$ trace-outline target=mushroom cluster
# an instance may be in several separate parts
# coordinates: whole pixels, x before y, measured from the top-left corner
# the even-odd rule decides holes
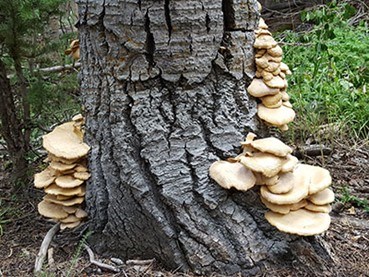
[[[277,127],[283,131],[289,130],[287,124],[293,121],[295,117],[295,113],[290,102],[289,103],[290,98],[286,91],[288,86],[286,76],[292,74],[288,66],[282,62],[283,51],[272,36],[265,21],[261,18],[260,19],[258,28],[255,32],[256,38],[254,43],[255,53],[256,72],[255,77],[247,89],[248,93],[261,101],[258,105],[258,116],[268,124]]]
[[[65,51],[65,55],[69,55],[75,60],[79,60],[80,56],[80,53],[79,40],[73,40],[70,45],[70,48],[66,49]]]
[[[283,232],[305,236],[315,235],[326,231],[330,224],[330,217],[328,213],[331,211],[330,203],[334,202],[334,193],[329,187],[332,181],[330,174],[327,170],[319,167],[299,163],[298,159],[292,155],[292,149],[277,138],[272,137],[254,140],[256,135],[249,132],[245,141],[241,143],[243,151],[240,155],[227,161],[217,161],[210,166],[209,175],[222,187],[228,189],[232,187],[242,191],[246,191],[256,185],[260,186],[261,201],[269,210],[265,216],[268,222]]]
[[[48,156],[45,161],[49,163],[47,167],[41,172],[34,175],[34,187],[44,189],[46,194],[38,205],[38,210],[40,214],[61,223],[60,229],[77,227],[88,215],[82,208],[86,189],[85,182],[90,176],[88,170],[86,157],[90,147],[83,142],[83,128],[84,120],[80,114],[73,117],[72,121],[68,122],[56,127],[53,131],[43,137],[43,147],[48,151]]]

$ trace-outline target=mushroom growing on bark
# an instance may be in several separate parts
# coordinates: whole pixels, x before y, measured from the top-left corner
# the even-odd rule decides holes
[[[65,52],[66,55],[70,55],[74,60],[79,60],[80,57],[80,53],[79,40],[73,40],[70,45],[70,48],[66,49]]]
[[[243,152],[235,158],[228,159],[232,162],[222,161],[217,161],[210,168],[210,176],[221,186],[228,189],[233,187],[239,190],[245,191],[251,188],[256,184],[260,186],[261,201],[270,211],[266,213],[266,220],[281,231],[302,236],[307,236],[321,233],[328,229],[330,221],[329,213],[331,209],[329,205],[334,199],[334,192],[327,187],[331,184],[331,178],[329,172],[322,168],[298,163],[298,159],[292,155],[292,149],[277,138],[272,137],[255,140],[256,135],[249,133],[245,142],[241,142]]]
[[[34,184],[36,188],[43,188],[46,194],[44,198],[38,205],[38,210],[40,214],[61,223],[61,229],[77,227],[87,215],[82,209],[85,192],[85,182],[90,176],[86,166],[86,157],[90,147],[83,142],[83,131],[82,129],[84,121],[82,115],[76,115],[71,122],[68,122],[56,127],[53,131],[43,137],[43,147],[47,150],[49,166],[45,170],[34,175]]]

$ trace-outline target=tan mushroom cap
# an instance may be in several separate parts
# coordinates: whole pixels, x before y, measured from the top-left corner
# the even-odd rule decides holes
[[[288,146],[278,139],[274,137],[267,137],[269,138],[258,139],[251,142],[251,146],[256,149],[257,149],[262,152],[269,153],[278,156],[282,157],[286,157],[288,154],[292,153],[292,149]]]
[[[48,157],[49,161],[53,161],[60,162],[64,164],[75,164],[79,159],[80,158],[72,159],[67,159],[59,157],[56,156],[50,153],[48,153]]]
[[[229,189],[233,187],[238,190],[245,191],[249,189],[254,186],[256,181],[255,177],[251,171],[246,168],[240,163],[233,163],[225,161],[216,161],[210,166],[209,171],[210,177],[218,183],[222,188]]]
[[[87,172],[75,172],[73,173],[73,177],[74,177],[81,180],[88,180],[90,178],[91,174]]]
[[[62,206],[48,202],[44,200],[38,204],[38,212],[42,215],[49,218],[59,219],[66,218],[68,215],[68,213],[63,210],[62,207]]]
[[[85,186],[79,186],[72,188],[64,188],[60,187],[55,184],[53,184],[44,189],[47,194],[57,195],[70,196],[71,196],[80,194],[85,192]]]
[[[304,208],[311,211],[315,212],[330,213],[332,209],[331,205],[328,204],[324,205],[316,205],[310,202],[308,202],[308,203]]]
[[[290,99],[290,97],[286,91],[287,90],[282,90],[281,92],[282,96],[282,100],[285,101],[289,101]]]
[[[49,165],[52,169],[62,172],[70,170],[74,168],[77,164],[66,164],[59,162],[55,161],[51,161],[50,165]]]
[[[278,62],[271,61],[267,64],[269,65],[264,69],[267,71],[272,73],[273,72],[274,72],[279,69],[280,65],[280,63]],[[279,74],[274,74],[277,75]]]
[[[309,191],[309,195],[312,195],[327,188],[331,185],[332,181],[332,178],[328,170],[325,169],[317,166],[315,166],[304,164],[299,164],[296,168],[303,172],[310,178]]]
[[[82,114],[78,114],[74,116],[73,115],[72,120],[76,122],[83,121],[84,121],[84,116],[83,118]]]
[[[262,173],[254,172],[254,174],[256,178],[256,184],[259,185],[263,185],[272,186],[276,184],[279,178],[278,174],[272,177],[264,177]]]
[[[73,177],[74,176],[68,175],[64,175],[57,177],[55,180],[56,185],[57,185],[62,188],[74,188],[79,186],[83,184],[84,181]]]
[[[283,106],[288,107],[286,108],[291,108],[292,109],[293,108],[292,104],[288,101],[283,101]]]
[[[272,34],[271,32],[266,29],[258,28],[260,29],[255,30],[256,37],[260,36],[261,35],[267,35],[271,36]]]
[[[82,165],[78,165],[74,168],[75,172],[87,172],[88,170],[86,166]]]
[[[273,193],[269,190],[269,186],[262,186],[260,191],[262,196],[270,202],[273,203],[282,205],[287,204],[292,204],[297,203],[308,196],[309,182],[309,178],[302,172],[297,169],[296,168],[292,174],[296,176],[294,177],[295,181],[292,189],[288,192],[283,194],[277,194]]]
[[[263,80],[255,77],[247,89],[248,93],[253,96],[258,98],[261,97],[268,95],[274,95],[279,93],[279,90],[274,88],[271,88],[266,85]]]
[[[270,72],[263,70],[261,73],[261,75],[263,79],[264,83],[265,82],[272,80],[274,77],[274,75]]]
[[[270,211],[266,213],[265,217],[270,224],[274,226],[278,229],[283,232],[294,234],[302,236],[309,236],[316,235],[322,233],[328,229],[330,224],[330,216],[326,213],[318,213],[309,211],[305,209],[298,209],[300,210],[292,211],[285,215],[284,215]]]
[[[72,223],[81,221],[82,220],[74,215],[71,214],[69,215],[65,218],[60,220],[60,222],[65,223]]]
[[[254,48],[260,49],[261,48],[263,49],[267,49],[275,47],[277,44],[277,43],[272,36],[268,35],[262,35],[258,37],[255,40],[254,44]]]
[[[261,29],[268,29],[268,25],[266,24],[264,19],[260,17],[259,22],[258,28],[259,27]],[[260,10],[261,12],[261,9]]]
[[[269,186],[268,187],[269,191],[276,194],[283,194],[287,193],[292,190],[296,181],[295,179],[295,175],[292,173],[282,173],[284,174],[279,174],[279,176],[278,180],[275,185]]]
[[[276,46],[267,50],[268,54],[274,57],[281,57],[283,55],[283,51],[281,47],[278,45],[276,45]]]
[[[56,177],[55,176],[55,172],[48,167],[41,172],[34,175],[34,186],[37,188],[44,188],[48,186],[54,182]]]
[[[261,173],[265,176],[268,177],[272,177],[278,174],[284,162],[284,159],[280,157],[275,156],[271,154],[259,152],[258,153],[254,153],[253,156],[249,157],[242,157],[240,158],[240,162],[245,166],[252,171]]]
[[[76,217],[79,218],[86,218],[88,216],[87,212],[81,209],[77,209],[76,213],[75,214]]]
[[[78,222],[68,223],[61,223],[60,228],[62,230],[64,230],[68,228],[71,229],[76,227],[82,222],[80,221],[76,221]]]
[[[62,209],[69,214],[75,214],[79,208],[76,206],[62,206]]]
[[[56,195],[56,199],[59,200],[67,200],[72,198],[73,196],[58,195]]]
[[[283,165],[281,169],[281,173],[285,173],[290,172],[294,170],[298,163],[298,159],[294,156],[290,154],[289,153],[286,157],[287,160]]]
[[[272,75],[273,77],[273,78],[269,80],[265,80],[265,84],[270,87],[273,88],[277,88],[281,89],[286,87],[286,83],[284,79],[283,80],[280,76],[276,76]]]
[[[49,195],[45,195],[43,199],[47,201],[52,203],[57,204],[64,206],[72,206],[77,204],[81,204],[84,200],[84,197],[75,197],[70,199],[64,200],[58,200],[55,195],[51,195],[47,194]]]
[[[74,131],[73,122],[68,122],[56,127],[52,132],[44,136],[43,137],[43,146],[48,152],[57,157],[71,160],[80,158],[86,156],[90,148],[87,144],[85,144],[82,140]]]
[[[334,193],[331,189],[327,188],[325,189],[310,196],[309,196],[308,200],[314,204],[317,205],[324,205],[329,204],[333,202],[335,198]]]
[[[281,125],[277,126],[281,131],[287,131],[289,128],[287,124],[283,124],[285,125]]]
[[[290,70],[287,64],[286,64],[282,62],[281,61],[280,67],[281,71],[286,72]]]
[[[263,104],[259,104],[257,113],[259,117],[260,118],[268,123],[269,123],[275,126],[281,126],[289,123],[293,121],[296,115],[293,109],[289,108],[286,107],[282,105],[281,107],[273,109],[265,107]]]
[[[287,214],[291,211],[294,211],[302,208],[306,206],[309,203],[304,199],[302,200],[297,203],[293,204],[280,205],[272,203],[265,199],[266,198],[261,197],[261,200],[264,205],[269,209],[274,212],[276,212],[282,214]]]

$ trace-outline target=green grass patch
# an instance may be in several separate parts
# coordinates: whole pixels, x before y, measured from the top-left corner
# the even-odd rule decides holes
[[[316,133],[320,125],[327,124],[338,126],[339,130],[335,128],[332,136],[336,136],[335,132],[347,132],[357,138],[367,138],[369,134],[369,79],[369,35],[368,22],[362,21],[356,26],[350,25],[350,19],[356,12],[355,8],[348,3],[341,1],[337,4],[334,0],[331,5],[322,7],[317,10],[302,14],[303,20],[313,26],[309,31],[300,32],[286,31],[280,34],[278,38],[284,51],[284,62],[289,65],[294,74],[289,77],[289,85],[288,92],[291,96],[294,108],[298,115],[297,119],[291,129],[294,136],[304,139],[309,135]]]

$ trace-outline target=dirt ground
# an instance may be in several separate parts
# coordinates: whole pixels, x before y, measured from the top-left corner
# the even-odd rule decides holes
[[[320,237],[331,246],[331,254],[335,262],[333,266],[343,273],[338,276],[369,276],[369,208],[364,199],[369,199],[369,142],[357,144],[336,145],[328,155],[309,156],[303,155],[300,159],[305,160],[305,163],[321,165],[330,170],[334,181],[333,188],[336,194],[336,200],[333,206],[331,228]],[[32,276],[36,256],[42,241],[48,230],[53,226],[53,222],[48,222],[37,214],[37,203],[42,196],[43,192],[35,190],[30,186],[27,197],[18,197],[11,190],[6,172],[2,169],[0,173],[0,226],[3,226],[0,230],[0,277],[19,276]],[[81,246],[81,234],[84,230],[83,226],[72,232],[67,232],[57,235],[51,245],[54,251],[53,260],[47,268],[47,272],[40,276],[181,276],[191,276],[178,273],[163,271],[154,261],[147,265],[123,266],[124,272],[117,274],[110,273],[90,264],[87,253]],[[281,272],[275,272],[273,276],[333,276],[326,273],[310,271],[309,273],[298,272],[298,269],[286,269]],[[105,263],[114,264],[108,260],[104,260]]]

